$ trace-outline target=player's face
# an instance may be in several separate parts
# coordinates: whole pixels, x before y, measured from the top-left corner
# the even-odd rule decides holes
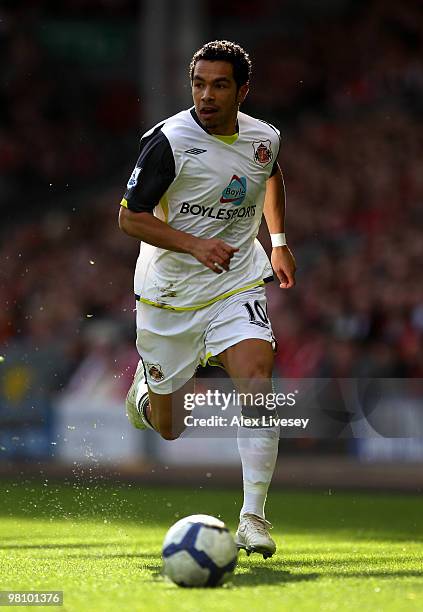
[[[248,91],[248,85],[243,85],[238,89],[233,74],[233,67],[231,63],[224,61],[216,61],[200,60],[195,64],[192,86],[192,92],[196,113],[203,126],[212,133],[222,135],[231,135],[235,133],[238,108],[245,98]]]

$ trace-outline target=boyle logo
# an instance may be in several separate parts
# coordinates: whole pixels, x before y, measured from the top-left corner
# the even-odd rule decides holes
[[[228,185],[223,191],[220,200],[221,203],[231,203],[238,206],[243,202],[246,196],[247,190],[247,181],[246,177],[239,177],[235,174]]]

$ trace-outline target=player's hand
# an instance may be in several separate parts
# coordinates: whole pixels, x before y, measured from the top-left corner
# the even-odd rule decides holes
[[[280,282],[280,288],[287,289],[291,288],[295,286],[295,281],[296,263],[293,254],[287,246],[277,247],[272,249],[271,260],[272,266]]]
[[[211,239],[198,239],[195,243],[191,253],[198,261],[217,274],[221,273],[229,270],[230,261],[233,256],[239,249],[229,245],[222,240],[213,238]]]

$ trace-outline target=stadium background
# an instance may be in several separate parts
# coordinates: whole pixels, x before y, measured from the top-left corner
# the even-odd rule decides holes
[[[288,378],[334,378],[423,379],[423,287],[419,271],[423,253],[422,205],[423,19],[419,1],[346,0],[263,2],[94,0],[3,2],[0,11],[0,205],[1,209],[0,284],[0,471],[8,477],[27,472],[64,475],[87,469],[150,482],[206,479],[207,483],[238,482],[240,473],[235,445],[221,440],[162,442],[155,436],[130,430],[122,406],[137,360],[134,344],[132,277],[138,246],[117,228],[118,203],[136,159],[139,135],[160,119],[191,103],[187,67],[193,51],[207,40],[224,37],[242,44],[255,62],[251,90],[243,110],[277,124],[283,136],[280,160],[288,190],[288,237],[298,262],[298,287],[288,293],[269,286],[269,309],[279,345],[275,374]],[[303,486],[350,486],[418,489],[422,484],[423,445],[418,438],[389,439],[377,436],[355,441],[340,434],[336,439],[282,440],[275,483]],[[416,407],[405,398],[397,398],[397,411],[416,417]]]

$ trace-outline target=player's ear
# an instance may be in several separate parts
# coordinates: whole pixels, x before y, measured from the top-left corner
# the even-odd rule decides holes
[[[242,104],[244,101],[248,93],[249,89],[249,84],[248,82],[240,86],[239,91],[238,89],[237,100],[238,104]]]

